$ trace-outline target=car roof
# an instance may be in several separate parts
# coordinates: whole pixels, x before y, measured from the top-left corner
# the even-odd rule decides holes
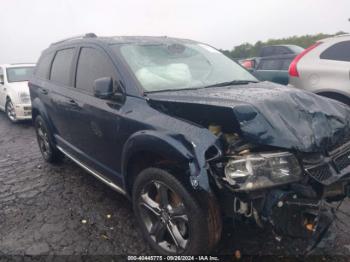
[[[68,44],[91,43],[91,42],[100,43],[104,43],[108,45],[119,44],[174,44],[195,43],[199,43],[199,42],[187,39],[177,38],[165,36],[101,36],[99,37],[92,33],[88,33],[88,34],[72,37],[58,41],[59,42],[52,43],[48,49],[55,49]]]
[[[350,34],[340,34],[342,35],[338,35],[331,37],[325,38],[317,41],[317,42],[321,42],[336,41],[340,41],[346,39],[350,39]]]
[[[298,45],[286,44],[281,44],[277,45],[278,44],[274,45],[267,45],[262,47],[262,48],[269,47],[296,47],[294,46],[300,47]]]
[[[10,68],[25,67],[35,67],[36,64],[34,63],[13,63],[11,64],[1,64],[0,66],[6,68]]]

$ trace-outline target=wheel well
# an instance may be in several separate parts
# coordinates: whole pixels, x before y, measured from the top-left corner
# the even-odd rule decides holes
[[[164,169],[170,172],[175,175],[179,173],[181,169],[184,172],[187,168],[184,163],[180,163],[177,161],[172,160],[162,156],[156,153],[145,151],[135,153],[131,158],[129,158],[126,170],[126,189],[128,194],[131,195],[132,191],[133,184],[138,174],[143,170],[150,167],[156,167]]]
[[[39,115],[39,111],[35,108],[33,108],[32,111],[32,120],[35,121],[35,118]]]
[[[347,96],[343,94],[332,92],[321,92],[316,94],[326,97],[331,99],[336,100],[345,104],[349,106],[350,106],[350,98]]]

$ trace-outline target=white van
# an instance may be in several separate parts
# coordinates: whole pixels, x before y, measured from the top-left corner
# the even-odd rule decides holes
[[[28,120],[32,118],[31,111],[31,103],[28,85],[28,81],[32,75],[34,70],[35,64],[6,64],[4,65],[0,65],[0,110],[5,111],[7,116],[11,122],[16,122],[20,120]]]

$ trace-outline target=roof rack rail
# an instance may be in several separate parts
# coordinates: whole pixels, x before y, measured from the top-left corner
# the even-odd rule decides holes
[[[349,33],[345,33],[343,34],[336,35],[333,37],[343,37],[350,36],[350,34]]]
[[[28,64],[36,64],[32,62],[25,63],[27,62],[22,62],[20,63],[12,63],[8,65],[15,65]]]
[[[75,39],[91,38],[95,38],[98,36],[94,33],[85,33],[87,34],[79,35],[63,39],[59,41],[53,43],[50,45],[54,45],[68,41],[77,40]]]

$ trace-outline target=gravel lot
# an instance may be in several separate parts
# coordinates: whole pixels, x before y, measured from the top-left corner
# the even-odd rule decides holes
[[[37,144],[34,130],[30,122],[12,125],[0,112],[0,247],[0,255],[34,255],[38,254],[61,255],[94,255],[151,254],[150,250],[143,240],[137,228],[129,201],[113,191],[67,159],[61,166],[53,166],[46,164],[42,159]],[[305,243],[301,241],[294,241],[287,239],[278,242],[268,230],[262,230],[250,225],[238,224],[235,228],[231,223],[225,222],[225,233],[221,242],[214,254],[222,254],[233,255],[236,250],[240,250],[242,255],[276,255],[285,256],[302,254]],[[339,218],[332,226],[330,232],[325,240],[321,242],[315,253],[331,257],[338,255],[345,260],[350,254],[350,218],[344,214],[339,213]],[[347,199],[342,206],[343,211],[350,213],[350,203]]]

